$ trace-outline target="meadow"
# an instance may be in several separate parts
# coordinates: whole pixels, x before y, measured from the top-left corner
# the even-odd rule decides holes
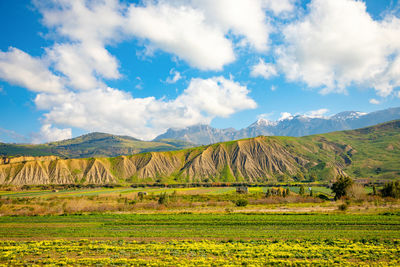
[[[275,264],[282,265],[296,265],[337,266],[374,264],[398,266],[400,262],[400,213],[358,215],[350,214],[125,214],[95,214],[89,215],[0,217],[0,265],[52,264],[58,266],[71,265],[105,265],[194,266],[251,265],[255,266]]]
[[[332,198],[331,192],[326,187],[313,187],[314,196],[300,196],[296,187],[290,187],[290,193],[287,197],[277,196],[266,197],[264,193],[272,187],[259,187],[249,188],[249,194],[237,194],[235,187],[183,188],[98,188],[54,191],[56,190],[0,191],[0,266],[15,266],[38,265],[68,266],[72,265],[121,266],[230,266],[246,265],[253,266],[273,265],[296,266],[310,265],[317,266],[344,266],[365,265],[398,266],[400,262],[400,212],[398,201],[365,195],[365,199],[353,200],[345,211],[338,208],[344,201],[323,200],[315,196],[319,192]],[[247,199],[248,205],[239,207],[235,204],[238,199]],[[168,201],[160,203],[160,198],[164,195]],[[146,192],[145,196],[139,196],[138,192]],[[371,189],[365,188],[366,193]]]
[[[287,187],[248,187],[248,194],[236,194],[236,187],[204,187],[182,188],[134,188],[128,187],[106,188],[89,188],[54,190],[34,190],[0,191],[0,215],[59,215],[64,214],[117,212],[122,213],[158,213],[162,212],[177,213],[181,212],[202,213],[259,212],[335,212],[343,202],[332,202],[333,195],[330,189],[322,186],[312,186],[313,197],[309,196],[309,188],[307,187],[303,196],[299,195],[299,187],[291,186]],[[399,205],[398,201],[384,199],[367,195],[371,188],[365,187],[363,197],[356,200],[346,207],[354,212],[378,212],[382,210],[395,210]],[[289,195],[274,195],[266,197],[267,190],[284,191],[289,190]],[[237,203],[241,201],[245,201],[244,206]],[[165,199],[161,201],[160,196],[164,195]]]

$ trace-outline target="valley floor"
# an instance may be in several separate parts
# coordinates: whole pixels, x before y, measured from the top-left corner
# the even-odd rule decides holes
[[[44,265],[51,264],[60,266],[67,265],[137,265],[168,266],[189,265],[194,266],[253,265],[257,266],[274,264],[283,265],[349,266],[354,265],[387,265],[398,266],[400,262],[400,213],[387,213],[383,214],[248,214],[105,214],[89,215],[0,217],[0,264],[4,266],[34,264]]]
[[[324,201],[319,198],[298,196],[296,188],[291,188],[291,194],[285,198],[279,196],[265,197],[265,188],[250,188],[249,194],[236,194],[234,188],[188,188],[176,190],[154,188],[140,189],[126,188],[53,191],[0,191],[0,266],[52,265],[61,266],[79,265],[84,266],[92,265],[101,266],[117,265],[182,266],[207,266],[248,265],[252,266],[279,265],[349,266],[362,265],[400,266],[400,209],[398,201],[365,196],[357,201],[347,202]],[[247,199],[248,205],[242,207],[235,205],[238,199]],[[312,188],[321,192],[331,197],[326,188]],[[165,194],[167,198],[166,203],[160,203],[160,197]],[[138,192],[145,192],[146,196],[139,197]],[[345,206],[345,210],[339,210],[340,205]]]

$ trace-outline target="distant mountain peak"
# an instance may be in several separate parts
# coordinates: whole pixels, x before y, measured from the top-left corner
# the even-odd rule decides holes
[[[338,120],[355,119],[361,118],[360,117],[369,114],[367,113],[355,111],[344,111],[330,117],[331,119]]]
[[[170,129],[165,133],[157,137],[155,140],[166,138],[176,139],[191,142],[197,144],[209,144],[213,143],[240,139],[254,137],[261,135],[269,136],[273,135],[280,136],[302,136],[315,134],[319,134],[336,131],[361,128],[398,119],[400,119],[400,108],[392,108],[370,113],[365,113],[357,111],[348,111],[342,112],[330,117],[323,116],[319,114],[293,115],[289,113],[283,113],[281,118],[275,122],[264,118],[259,119],[248,127],[238,130],[230,128],[226,129],[217,129],[207,125],[198,125],[192,126],[182,129]]]
[[[249,127],[262,126],[274,126],[279,122],[275,121],[271,121],[267,119],[261,118],[258,119],[258,120],[249,126]]]

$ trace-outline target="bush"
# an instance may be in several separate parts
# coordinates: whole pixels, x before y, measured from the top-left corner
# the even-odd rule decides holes
[[[338,206],[338,209],[341,211],[346,211],[348,209],[348,205],[346,204],[342,204]]]
[[[238,207],[244,207],[248,205],[248,200],[246,199],[239,199],[235,201],[235,205]]]
[[[326,195],[324,194],[318,194],[317,197],[321,199],[327,201],[331,199]]]
[[[299,194],[302,196],[304,196],[305,192],[305,189],[303,185],[302,184],[299,190]]]
[[[386,183],[381,191],[382,196],[385,197],[400,198],[400,182],[398,181],[394,182]]]
[[[159,195],[158,204],[163,205],[169,204],[168,203],[169,198],[168,196],[165,191],[164,193],[162,193]]]

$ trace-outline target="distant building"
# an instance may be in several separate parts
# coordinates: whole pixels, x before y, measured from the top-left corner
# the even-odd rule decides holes
[[[236,187],[236,193],[243,194],[247,194],[248,192],[248,187],[244,186],[238,186],[240,187]]]

